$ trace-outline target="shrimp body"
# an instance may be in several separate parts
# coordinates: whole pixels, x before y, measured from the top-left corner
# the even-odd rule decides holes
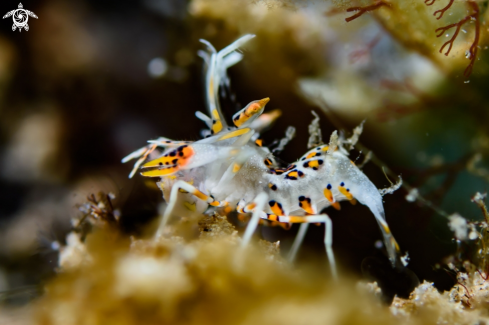
[[[216,52],[208,42],[203,42],[209,47],[211,54],[200,53],[207,64],[206,89],[209,116],[199,112],[195,114],[209,126],[206,138],[193,142],[174,141],[164,138],[152,141],[150,145],[135,152],[127,157],[123,161],[139,157],[132,174],[141,166],[143,176],[160,178],[159,186],[168,205],[160,227],[160,233],[171,214],[190,213],[202,214],[210,207],[229,207],[243,213],[253,213],[252,222],[263,219],[279,222],[302,223],[325,222],[329,227],[325,235],[325,246],[335,275],[333,254],[331,250],[331,221],[326,214],[318,215],[322,210],[331,206],[340,210],[339,201],[364,204],[371,210],[380,226],[389,257],[394,266],[399,262],[399,248],[386,223],[380,192],[363,172],[348,158],[348,153],[338,141],[325,145],[317,145],[295,162],[286,167],[278,166],[271,151],[256,141],[260,131],[271,122],[270,115],[262,114],[270,98],[254,101],[233,116],[234,127],[228,127],[219,107],[218,87],[229,84],[225,69],[241,60],[242,55],[234,51],[253,36],[246,35],[220,52]],[[166,149],[155,160],[150,157],[158,147]],[[244,242],[248,240],[256,225],[250,225],[245,234]]]

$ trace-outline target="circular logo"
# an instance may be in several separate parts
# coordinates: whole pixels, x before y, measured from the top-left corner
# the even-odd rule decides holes
[[[23,9],[23,5],[19,2],[18,8],[9,12],[3,16],[3,19],[12,16],[13,20],[12,30],[14,31],[18,28],[19,32],[24,28],[27,32],[29,29],[29,27],[27,23],[28,21],[29,16],[37,19],[38,17],[31,11]]]

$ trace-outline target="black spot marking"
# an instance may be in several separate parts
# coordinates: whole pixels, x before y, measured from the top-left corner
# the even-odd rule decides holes
[[[269,200],[269,206],[272,207],[277,203],[275,200],[271,200],[270,202]]]
[[[307,157],[303,157],[302,159],[301,157],[301,161],[305,160],[306,158]]]
[[[305,196],[299,196],[298,200],[299,198],[299,201],[303,201],[307,199],[306,198]]]
[[[271,190],[276,191],[277,190],[277,186],[274,184],[273,184],[270,186]]]
[[[332,188],[331,184],[328,184],[327,187],[328,190],[331,190]]]
[[[318,162],[319,165],[322,165],[324,161],[321,159],[319,159]]]
[[[176,164],[178,161],[178,159],[173,159],[172,162],[172,164]]]
[[[304,177],[304,173],[303,172],[299,170],[298,173],[299,177],[302,177],[300,178]]]
[[[344,182],[342,182],[341,181],[340,186],[344,187],[342,186],[345,186]]]
[[[213,125],[217,123],[217,121],[213,119],[212,122]]]
[[[162,166],[164,164],[161,162],[159,162],[159,165]]]
[[[309,168],[309,162],[305,162],[303,165],[303,167],[308,168]]]
[[[316,150],[320,151],[322,148],[321,147],[317,147]]]
[[[171,157],[175,157],[177,153],[176,151],[173,151],[169,153],[170,158]]]
[[[350,192],[350,189],[347,188],[346,191],[349,192]]]

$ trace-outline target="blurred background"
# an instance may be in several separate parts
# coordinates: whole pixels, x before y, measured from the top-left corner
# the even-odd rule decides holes
[[[153,181],[138,176],[128,179],[132,164],[121,165],[121,158],[145,144],[147,140],[162,136],[182,140],[198,140],[205,125],[193,115],[197,110],[205,111],[201,60],[196,54],[202,47],[199,38],[208,40],[219,50],[247,32],[258,35],[243,48],[244,60],[230,70],[231,88],[222,102],[228,118],[251,100],[271,97],[267,109],[281,109],[282,115],[263,137],[265,146],[282,137],[289,125],[296,127],[296,136],[278,157],[292,163],[306,151],[311,110],[318,112],[325,142],[333,130],[349,132],[365,118],[361,151],[353,151],[351,159],[361,164],[370,149],[377,160],[364,166],[364,171],[379,189],[390,186],[382,167],[401,177],[414,191],[403,188],[384,198],[387,220],[403,251],[409,252],[411,270],[422,280],[434,281],[439,290],[450,288],[454,280],[444,265],[457,249],[447,218],[455,212],[470,220],[483,220],[483,215],[470,198],[477,192],[486,192],[489,176],[487,155],[489,147],[488,120],[487,2],[460,1],[453,4],[438,21],[432,14],[447,4],[425,5],[424,1],[380,1],[385,4],[346,23],[345,18],[355,15],[348,8],[373,4],[367,1],[235,1],[213,0],[72,1],[42,0],[22,2],[24,8],[34,12],[39,18],[28,18],[29,31],[12,31],[12,17],[0,20],[0,293],[0,300],[13,304],[25,304],[56,271],[58,243],[62,245],[72,226],[71,219],[80,215],[78,208],[90,194],[101,191],[115,193],[114,205],[120,210],[122,227],[128,235],[142,236],[146,224],[157,217],[162,198]],[[375,220],[366,207],[343,205],[341,211],[328,211],[334,222],[334,250],[343,270],[362,276],[362,261],[373,256],[384,258],[379,242],[381,236]],[[322,243],[323,227],[311,227],[298,262],[309,260],[322,264],[325,259]],[[297,227],[288,232],[278,228],[261,228],[261,237],[281,242],[286,250]],[[458,35],[452,27],[437,38],[435,29],[464,20]],[[1,15],[18,8],[18,2],[4,0],[0,5]],[[438,51],[454,36],[454,42],[448,57]],[[468,74],[466,68],[473,62],[473,70]]]

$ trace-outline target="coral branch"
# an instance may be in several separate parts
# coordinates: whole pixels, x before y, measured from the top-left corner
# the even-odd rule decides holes
[[[438,20],[442,17],[447,10],[451,7],[454,1],[455,0],[450,0],[448,4],[448,5],[441,9],[434,12],[433,14],[436,18]],[[437,18],[436,16],[439,12],[439,16]],[[426,0],[425,3],[427,2]],[[429,5],[431,4],[426,4]]]
[[[369,6],[359,7],[352,7],[347,9],[346,11],[349,12],[358,12],[352,16],[345,18],[345,22],[349,22],[361,16],[366,13],[377,9],[382,6],[386,6],[388,7],[392,6],[388,3],[382,0],[380,0]]]
[[[480,26],[479,11],[479,7],[477,3],[473,1],[472,1],[468,3],[470,4],[468,5],[472,7],[473,13],[470,17],[471,17],[471,19],[475,20],[475,32],[474,41],[471,46],[469,50],[469,59],[471,60],[464,72],[464,74],[467,78],[472,72],[473,66],[475,62],[477,55],[478,46],[480,35]]]
[[[448,45],[448,48],[445,54],[447,57],[450,52],[452,48],[453,43],[458,35],[460,31],[462,25],[469,19],[468,16],[463,19],[457,23],[452,24],[436,29],[435,32],[440,32],[435,36],[439,37],[443,35],[445,31],[446,31],[454,27],[456,27],[456,29],[454,33],[450,39],[442,45],[439,52],[442,53],[443,49]]]
[[[474,40],[470,48],[466,53],[466,57],[470,59],[470,63],[466,68],[464,72],[464,76],[467,77],[472,73],[473,66],[475,62],[477,55],[478,46],[480,35],[480,29],[479,6],[475,1],[471,0],[466,3],[472,11],[472,13],[463,18],[459,22],[455,23],[442,27],[436,29],[435,32],[439,34],[435,36],[440,37],[447,31],[455,27],[455,31],[451,38],[446,42],[441,47],[439,52],[442,53],[445,47],[448,46],[448,48],[444,54],[448,56],[452,48],[453,44],[459,33],[461,28],[466,22],[471,21],[475,21],[475,33]],[[442,17],[446,10],[450,8],[454,1],[455,0],[450,0],[449,4],[442,9],[434,12],[435,17],[439,12],[438,20]],[[424,4],[431,5],[437,0],[428,1],[431,0],[426,0]]]

